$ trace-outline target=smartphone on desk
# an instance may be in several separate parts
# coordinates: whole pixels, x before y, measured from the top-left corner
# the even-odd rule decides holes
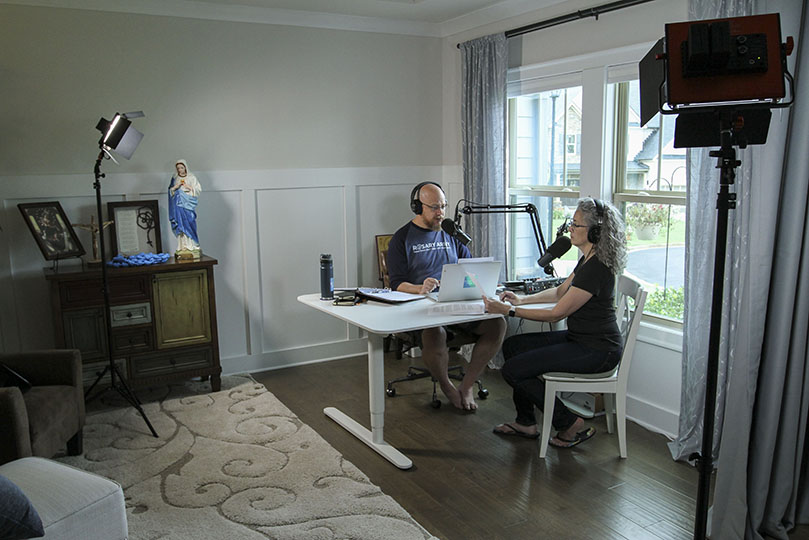
[[[352,291],[341,291],[339,292],[335,291],[335,298],[333,301],[333,305],[338,306],[352,306],[357,304],[362,301],[362,297],[357,294],[353,289]]]

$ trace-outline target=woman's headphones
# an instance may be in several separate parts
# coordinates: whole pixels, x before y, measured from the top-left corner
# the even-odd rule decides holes
[[[601,234],[601,228],[603,223],[604,213],[604,204],[598,199],[593,198],[593,200],[595,207],[597,219],[597,223],[589,227],[588,230],[587,238],[590,243],[595,244],[599,242]]]
[[[420,189],[426,185],[431,184],[437,186],[443,193],[443,189],[440,184],[430,181],[426,181],[418,184],[414,187],[411,193],[410,207],[414,214],[418,215],[422,214],[423,210],[423,205],[420,199]]]

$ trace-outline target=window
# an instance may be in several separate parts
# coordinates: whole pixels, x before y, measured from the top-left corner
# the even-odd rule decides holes
[[[642,128],[639,122],[639,86],[636,80],[611,84],[608,93],[614,98],[613,154],[614,203],[623,213],[627,225],[628,255],[626,273],[643,283],[650,292],[644,312],[674,321],[682,321],[684,281],[686,172],[685,149],[673,148],[674,117],[658,114]]]
[[[536,187],[579,187],[581,155],[579,142],[581,131],[581,86],[547,91],[511,98],[509,104],[510,136],[509,183],[512,189]]]
[[[659,115],[641,128],[639,121],[639,85],[637,81],[637,62],[648,50],[648,43],[590,55],[516,67],[509,70],[508,95],[508,203],[532,202],[537,208],[546,245],[550,244],[562,219],[571,216],[580,196],[598,196],[610,200],[622,213],[627,223],[629,253],[626,273],[638,279],[650,293],[644,314],[675,325],[681,324],[683,309],[686,181],[685,150],[673,148],[674,116]],[[508,221],[508,279],[543,277],[544,273],[536,264],[538,250],[529,218],[526,214],[511,214]],[[579,254],[574,248],[554,264],[559,276],[569,275]]]
[[[568,134],[567,137],[567,145],[566,150],[567,154],[580,154],[580,134]]]
[[[582,87],[557,88],[513,97],[508,100],[509,120],[509,200],[510,204],[533,203],[538,210],[541,232],[547,246],[554,240],[556,228],[573,213],[578,196],[581,171]],[[528,214],[510,214],[509,229],[509,279],[521,279],[546,276],[536,263],[539,256],[537,242]],[[567,275],[570,270],[562,270],[572,260],[575,267],[576,252],[572,249],[562,260],[554,264],[559,275]]]

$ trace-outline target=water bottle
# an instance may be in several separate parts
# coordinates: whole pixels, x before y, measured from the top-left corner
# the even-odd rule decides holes
[[[331,254],[320,254],[320,282],[321,300],[330,300],[334,298],[333,269],[333,263]]]

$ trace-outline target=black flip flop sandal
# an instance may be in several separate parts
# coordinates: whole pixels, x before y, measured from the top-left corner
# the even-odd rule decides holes
[[[504,423],[500,426],[496,426],[492,431],[497,435],[506,436],[513,436],[530,439],[537,439],[540,434],[539,432],[532,434],[524,433],[516,429],[512,424],[508,423]],[[502,426],[506,427],[512,431],[497,430]]]
[[[591,438],[596,432],[595,428],[590,427],[575,434],[575,438],[571,440],[563,438],[558,435],[554,438],[567,444],[563,445],[560,445],[553,442],[553,439],[551,439],[550,444],[555,447],[560,448],[571,448]]]

